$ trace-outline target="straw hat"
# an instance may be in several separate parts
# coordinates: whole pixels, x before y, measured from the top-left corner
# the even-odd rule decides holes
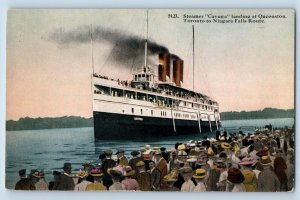
[[[228,143],[224,142],[221,144],[221,148],[226,149],[230,149],[231,147],[232,146]]]
[[[180,173],[192,173],[192,168],[190,167],[183,167],[179,169]]]
[[[200,178],[205,178],[206,174],[206,170],[204,169],[198,169],[194,171],[193,178],[202,179]]]
[[[198,160],[195,158],[190,158],[186,160],[188,163],[194,163]]]
[[[136,167],[140,167],[145,165],[146,164],[142,161],[138,161],[136,165]]]
[[[76,174],[77,177],[82,178],[86,178],[84,177],[88,176],[88,174],[85,170],[81,170],[81,168]]]
[[[153,147],[153,151],[155,152],[160,151],[160,148],[158,147]]]
[[[168,182],[176,182],[177,180],[177,178],[176,173],[171,173],[173,172],[170,173],[165,176],[164,175],[163,181]]]
[[[185,150],[186,146],[184,144],[180,144],[182,145],[179,145],[177,149],[179,150],[177,151],[180,151]]]

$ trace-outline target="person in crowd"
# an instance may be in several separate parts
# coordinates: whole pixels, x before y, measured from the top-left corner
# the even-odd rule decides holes
[[[139,185],[141,191],[151,191],[151,177],[150,173],[146,172],[145,167],[145,163],[143,161],[139,161],[136,165],[137,169],[137,181]]]
[[[121,183],[125,185],[125,188],[126,190],[130,190],[135,191],[140,190],[139,184],[138,183],[136,179],[132,178],[135,174],[135,170],[132,169],[131,166],[126,166],[125,169],[125,175],[124,175],[125,177]]]
[[[183,167],[180,169],[180,173],[181,173],[183,177],[185,182],[182,184],[181,189],[182,192],[190,192],[194,191],[195,187],[195,183],[193,182],[191,178],[192,178],[192,168],[188,167]]]
[[[74,191],[85,191],[87,186],[88,185],[93,183],[91,182],[86,180],[87,176],[88,176],[88,172],[83,169],[82,171],[81,169],[76,173],[76,177],[78,177],[78,181],[74,188]]]
[[[49,190],[48,185],[45,180],[44,177],[45,179],[44,175],[45,176],[43,171],[37,171],[31,176],[34,176],[37,180],[37,182],[35,184],[36,190]]]
[[[60,184],[60,180],[61,172],[57,171],[53,171],[52,175],[53,175],[54,180],[49,183],[49,190],[57,190],[58,185]]]
[[[192,176],[195,180],[197,184],[195,188],[194,187],[194,192],[206,192],[206,187],[205,183],[206,171],[205,169],[197,169],[196,171],[195,169],[193,176]]]
[[[288,185],[287,187],[288,182],[288,178],[286,173],[287,165],[285,160],[282,155],[283,155],[283,151],[281,149],[277,149],[275,154],[274,165],[274,171],[277,177],[280,182],[280,191],[287,191],[288,189]]]
[[[259,175],[258,178],[258,182],[257,191],[262,192],[273,192],[280,191],[280,183],[277,177],[272,168],[273,161],[271,160],[269,156],[262,156],[260,161],[263,167],[263,169]]]
[[[149,163],[149,168],[151,169],[147,172],[150,173],[151,179],[150,178],[151,182],[151,191],[159,191],[160,189],[161,176],[161,172],[156,168],[156,166],[155,162],[151,160]]]
[[[111,176],[108,174],[107,170],[116,166],[117,165],[116,161],[112,159],[112,150],[108,149],[104,152],[105,154],[105,158],[103,160],[101,167],[101,169],[103,173],[103,186],[104,184],[107,188],[108,189],[113,183]]]
[[[90,173],[94,178],[94,182],[89,184],[88,183],[85,189],[87,191],[107,191],[107,190],[106,186],[103,185],[102,180],[103,175],[104,175],[102,171],[99,167],[95,167],[97,168],[93,168]]]
[[[231,185],[232,183],[233,185],[233,190],[232,188],[231,192],[246,192],[246,189],[243,183],[244,179],[244,177],[242,173],[238,168],[232,167],[230,169],[229,167],[227,179]],[[229,186],[228,188],[230,188]]]
[[[253,172],[252,167],[253,166],[256,164],[257,160],[253,157],[244,157],[240,163],[239,163],[243,168],[241,171],[244,177],[244,182],[243,182],[246,189],[246,192],[256,192],[257,188],[257,180],[255,172]]]
[[[71,163],[64,163],[63,170],[64,171],[60,176],[60,180],[56,188],[56,190],[74,190],[75,186],[71,173],[72,170]]]
[[[155,151],[155,157],[157,161],[156,166],[156,168],[160,171],[161,175],[161,179],[160,181],[161,183],[160,188],[165,188],[166,186],[165,182],[162,181],[162,178],[167,175],[167,164],[166,160],[162,157],[162,153],[161,151],[157,151],[156,153]]]
[[[172,173],[166,175],[163,179],[163,180],[166,184],[166,188],[161,189],[161,191],[166,191],[170,192],[171,191],[179,191],[179,188],[175,187],[174,188],[174,184],[177,180],[177,176],[176,172],[172,171],[174,172],[170,172]]]
[[[169,163],[169,156],[167,152],[166,153],[166,148],[165,147],[161,147],[160,149],[162,157],[166,160],[167,163]]]
[[[213,163],[210,170],[209,175],[207,182],[207,191],[218,191],[220,190],[217,184],[219,181],[221,172],[226,168],[226,166],[223,159],[215,159],[213,162]]]
[[[128,166],[129,164],[127,159],[124,155],[125,152],[124,149],[118,149],[116,153],[118,160],[117,159],[117,164],[123,166]]]
[[[122,172],[115,168],[111,169],[107,172],[111,175],[113,182],[113,184],[109,187],[109,191],[119,191],[126,190],[126,189],[125,185],[121,183],[121,178],[122,180],[123,176]]]
[[[20,180],[16,183],[15,188],[15,190],[34,190],[36,189],[34,184],[32,182],[26,175],[26,169],[21,169],[20,171],[19,169],[19,174]]]
[[[131,153],[132,157],[129,161],[129,167],[130,165],[132,169],[136,171],[137,171],[137,167],[136,165],[139,161],[143,161],[143,159],[138,155],[140,154],[139,151],[132,151]]]

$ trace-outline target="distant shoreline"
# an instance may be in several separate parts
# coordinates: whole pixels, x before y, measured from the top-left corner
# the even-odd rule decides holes
[[[65,116],[61,117],[57,117],[33,118],[28,117],[22,118],[16,121],[12,120],[6,120],[6,131],[30,130],[54,129],[61,128],[76,128],[93,127],[93,118],[85,118],[77,116]],[[221,121],[236,120],[241,120],[264,119],[288,118],[294,118],[295,114],[294,109],[288,109],[286,110],[282,109],[268,108],[264,108],[266,109],[255,111],[244,111],[238,112],[234,111],[230,112],[221,112]]]

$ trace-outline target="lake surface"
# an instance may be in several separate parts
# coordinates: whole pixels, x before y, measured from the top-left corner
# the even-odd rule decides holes
[[[26,169],[28,174],[31,169],[44,169],[46,182],[52,181],[52,170],[60,170],[65,162],[72,162],[73,172],[74,173],[81,168],[81,164],[88,160],[95,164],[99,163],[98,157],[101,152],[109,148],[116,152],[116,148],[124,148],[128,157],[132,150],[139,150],[141,146],[148,144],[159,147],[163,146],[169,149],[174,147],[175,142],[187,142],[190,140],[201,140],[204,134],[200,134],[184,136],[179,136],[160,138],[153,138],[150,140],[130,140],[126,141],[122,140],[104,141],[94,139],[92,126],[87,128],[75,128],[55,129],[37,130],[15,131],[6,131],[6,188],[13,189],[15,184],[19,179],[18,172],[21,169]],[[292,127],[294,123],[294,118],[283,118],[281,119],[270,119],[248,120],[234,120],[222,121],[222,125],[228,132],[239,130],[240,127],[247,132],[253,132],[256,127],[262,128],[267,124],[271,124],[275,127]],[[214,137],[214,133],[206,134],[209,137]]]

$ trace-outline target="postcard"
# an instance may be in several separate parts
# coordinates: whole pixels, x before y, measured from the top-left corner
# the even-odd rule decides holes
[[[295,50],[295,11],[290,9],[12,9],[7,12],[7,78],[6,147],[6,188],[14,190],[75,191],[144,191],[161,192],[165,191],[180,192],[286,192],[294,190],[295,96],[294,88]]]

